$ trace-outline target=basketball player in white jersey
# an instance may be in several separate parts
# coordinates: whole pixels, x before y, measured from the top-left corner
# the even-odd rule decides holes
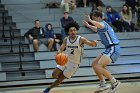
[[[67,78],[68,79],[72,77],[79,67],[80,62],[82,54],[82,52],[83,48],[82,50],[84,44],[94,47],[97,45],[97,41],[96,40],[92,41],[90,41],[83,37],[79,35],[77,35],[77,31],[79,30],[79,26],[76,22],[72,22],[68,24],[67,25],[65,28],[66,33],[68,33],[68,36],[64,38],[63,43],[58,51],[58,53],[62,53],[66,47],[66,54],[68,54],[68,61],[66,65],[64,66],[57,65],[57,66],[54,70],[52,74],[52,75],[53,78],[57,78],[56,81],[55,81],[47,88],[42,92],[47,93],[49,93],[50,90],[55,87],[59,85],[63,80]]]

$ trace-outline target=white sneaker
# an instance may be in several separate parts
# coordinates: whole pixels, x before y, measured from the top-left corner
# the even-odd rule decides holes
[[[119,86],[120,85],[120,81],[116,80],[116,82],[112,83],[110,89],[108,93],[114,93]]]
[[[110,86],[106,84],[108,83],[104,82],[101,81],[98,88],[97,87],[96,91],[102,91],[108,89]]]

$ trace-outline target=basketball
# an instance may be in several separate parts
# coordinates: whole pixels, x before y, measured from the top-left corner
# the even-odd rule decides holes
[[[59,53],[58,55],[57,53],[55,60],[56,58],[56,63],[61,66],[64,66],[68,61],[68,55],[64,53]]]

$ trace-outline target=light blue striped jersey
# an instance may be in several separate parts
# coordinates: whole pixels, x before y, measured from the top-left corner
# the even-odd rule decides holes
[[[98,27],[97,32],[99,34],[101,41],[102,44],[106,46],[104,47],[107,47],[112,44],[118,44],[119,42],[118,38],[116,36],[114,31],[110,25],[104,21],[99,22],[102,24],[104,24],[104,29],[99,29]]]

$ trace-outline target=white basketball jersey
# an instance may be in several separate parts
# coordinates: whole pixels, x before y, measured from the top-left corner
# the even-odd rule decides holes
[[[76,64],[80,64],[81,59],[82,55],[82,47],[80,45],[80,40],[81,36],[77,35],[77,39],[75,41],[71,42],[69,36],[67,38],[67,42],[66,53],[67,53],[69,58],[68,61]]]

